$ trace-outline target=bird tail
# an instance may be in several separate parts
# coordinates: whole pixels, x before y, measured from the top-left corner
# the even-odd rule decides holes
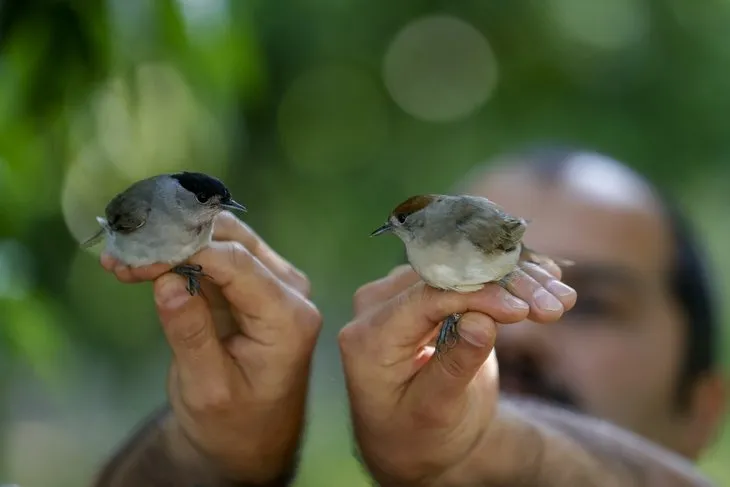
[[[560,267],[568,267],[574,265],[573,261],[567,259],[552,257],[542,254],[531,249],[523,244],[520,259],[524,261],[531,262],[538,265],[550,264],[554,264]]]
[[[80,244],[80,248],[85,249],[93,246],[100,242],[103,238],[105,234],[107,226],[106,220],[100,217],[97,217],[97,221],[98,221],[102,228],[96,233],[92,236]]]

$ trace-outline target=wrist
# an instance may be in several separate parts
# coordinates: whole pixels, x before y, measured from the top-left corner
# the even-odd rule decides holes
[[[506,403],[500,400],[497,412],[488,427],[484,429],[464,458],[443,473],[432,485],[436,487],[454,487],[496,485],[536,485],[545,459],[545,438],[542,430]]]
[[[184,475],[189,481],[194,479],[202,485],[210,485],[218,487],[286,487],[292,483],[295,475],[298,457],[298,448],[294,453],[276,461],[262,458],[258,461],[247,461],[243,459],[238,463],[234,459],[226,460],[220,460],[199,447],[194,440],[189,437],[174,416],[171,414],[163,428],[166,448],[172,464],[185,471]],[[259,452],[266,449],[262,448]]]

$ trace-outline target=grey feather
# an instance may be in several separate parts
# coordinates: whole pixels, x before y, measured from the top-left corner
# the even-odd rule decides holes
[[[202,205],[196,201],[196,196],[180,186],[175,179],[165,176],[159,176],[137,182],[111,200],[105,210],[105,218],[97,217],[102,229],[81,245],[90,247],[106,236],[106,252],[123,263],[136,267],[160,262],[174,264],[181,262],[208,244],[212,238],[213,218],[220,210]]]
[[[109,228],[114,231],[122,234],[129,233],[138,229],[146,223],[152,206],[152,200],[155,195],[156,179],[146,179],[136,183],[123,193],[117,195],[110,201],[106,207],[105,212]],[[136,198],[131,198],[127,195],[131,194],[136,194]]]
[[[459,215],[456,225],[457,230],[466,237],[478,248],[487,254],[497,251],[508,252],[515,249],[520,243],[525,233],[527,226],[527,221],[521,218],[517,218],[508,214],[495,204],[483,198],[471,197],[463,197],[455,201],[454,214]]]

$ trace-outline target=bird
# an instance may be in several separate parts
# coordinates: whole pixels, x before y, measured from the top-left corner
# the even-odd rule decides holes
[[[225,184],[215,177],[199,172],[181,171],[183,172],[161,174],[137,181],[113,197],[105,207],[105,215],[95,217],[101,228],[98,232],[80,244],[81,248],[90,248],[105,239],[105,252],[122,263],[134,268],[160,263],[174,265],[170,271],[187,278],[187,290],[192,296],[200,292],[199,278],[207,277],[200,265],[185,263],[187,259],[208,245],[212,239],[214,218],[224,210],[247,212],[247,208],[234,200]]]
[[[410,197],[395,207],[390,213],[386,222],[371,233],[371,237],[393,233],[404,243],[409,264],[425,283],[436,289],[466,293],[480,291],[487,283],[494,282],[505,288],[523,261],[541,265],[550,263],[563,266],[573,265],[572,261],[552,258],[534,251],[523,243],[523,238],[530,221],[510,214],[497,204],[485,197],[469,195],[421,194]],[[444,320],[436,340],[436,351],[439,356],[458,341],[458,323],[462,313],[454,313]]]

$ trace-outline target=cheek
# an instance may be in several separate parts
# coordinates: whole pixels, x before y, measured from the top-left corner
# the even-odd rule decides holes
[[[673,359],[673,348],[666,337],[642,328],[626,328],[616,329],[605,326],[592,329],[566,330],[563,346],[566,380],[583,400],[587,412],[627,425],[633,423],[645,414],[654,411],[667,400],[672,388],[674,374]]]

